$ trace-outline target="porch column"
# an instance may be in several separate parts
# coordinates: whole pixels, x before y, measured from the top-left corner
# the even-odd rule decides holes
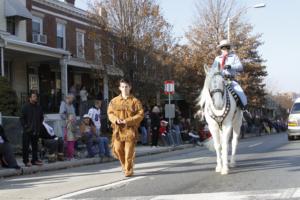
[[[60,59],[61,75],[61,82],[62,98],[64,98],[68,93],[68,72],[67,74],[68,70],[68,64],[67,66],[68,61],[67,57],[62,57],[64,58]]]
[[[109,101],[109,96],[108,81],[108,77],[107,73],[104,74],[103,83],[103,93],[104,101],[110,102]]]
[[[5,76],[4,65],[4,47],[0,47],[0,53],[1,67],[1,76],[4,77]]]

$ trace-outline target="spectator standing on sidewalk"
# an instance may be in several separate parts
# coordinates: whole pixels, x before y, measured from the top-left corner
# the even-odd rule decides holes
[[[96,128],[96,135],[99,136],[100,136],[101,132],[101,108],[102,100],[100,99],[96,99],[95,101],[95,105],[91,108],[89,109],[88,114],[91,118]]]
[[[59,112],[61,119],[61,126],[62,132],[61,136],[66,136],[67,132],[66,125],[67,119],[70,114],[72,114],[76,116],[75,111],[74,105],[73,104],[74,96],[72,94],[68,94],[65,98],[65,101],[62,101],[60,107]]]
[[[151,123],[152,137],[152,142],[151,146],[153,147],[157,147],[158,143],[159,134],[160,122],[160,110],[158,106],[154,106],[152,110],[151,117],[150,115],[151,119]]]
[[[138,129],[139,126],[144,117],[144,113],[143,108],[141,102],[130,93],[132,86],[128,80],[122,79],[119,83],[119,89],[121,92],[121,94],[110,101],[108,108],[108,111],[107,111],[109,119],[112,124],[113,131],[112,142],[112,151],[114,156],[120,161],[121,165],[126,177],[133,176],[133,168],[135,156],[135,147],[137,139]]]
[[[86,112],[87,114],[88,108],[88,100],[87,102],[88,93],[85,86],[83,85],[81,88],[80,93],[79,91],[80,97],[80,114],[81,118]]]
[[[147,145],[148,141],[148,132],[146,126],[147,128],[147,120],[146,115],[145,115],[140,125],[141,139],[142,146],[143,145]]]
[[[20,121],[23,128],[23,140],[22,144],[23,157],[23,161],[26,167],[30,167],[32,165],[42,165],[43,163],[38,158],[38,142],[39,136],[44,118],[43,115],[42,107],[38,104],[38,98],[36,93],[32,91],[29,95],[29,100],[23,107],[21,113]],[[32,159],[30,163],[29,161],[29,147],[31,143],[32,151]]]
[[[20,167],[17,162],[15,158],[13,150],[7,138],[4,130],[1,124],[0,126],[0,162],[1,166],[7,168],[11,168],[20,169]]]

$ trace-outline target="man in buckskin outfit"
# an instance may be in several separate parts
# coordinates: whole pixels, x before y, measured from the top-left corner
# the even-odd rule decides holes
[[[133,175],[133,168],[135,156],[135,147],[137,139],[138,132],[138,128],[140,124],[144,117],[144,113],[142,105],[140,101],[136,98],[130,94],[131,86],[130,81],[123,79],[120,80],[119,89],[121,92],[121,94],[113,99],[111,101],[108,107],[108,111],[107,111],[109,119],[112,124],[113,131],[112,142],[112,152],[115,157],[120,160],[121,165],[124,173],[127,178]]]

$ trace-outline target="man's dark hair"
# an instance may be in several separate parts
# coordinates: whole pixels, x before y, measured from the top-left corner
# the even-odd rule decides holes
[[[32,94],[34,94],[38,96],[38,95],[37,91],[33,90],[31,90],[28,94],[28,98],[31,98]]]
[[[121,79],[119,82],[119,84],[124,83],[129,84],[127,85],[132,86],[131,82],[127,79],[123,78],[125,79]]]

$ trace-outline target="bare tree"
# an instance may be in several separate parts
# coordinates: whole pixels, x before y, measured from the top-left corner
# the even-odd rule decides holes
[[[266,68],[263,64],[264,61],[258,51],[258,47],[264,43],[260,40],[261,34],[252,35],[253,28],[251,24],[245,22],[243,19],[245,12],[245,8],[238,5],[235,0],[204,0],[197,4],[198,12],[197,21],[190,28],[186,35],[189,41],[189,47],[191,50],[191,63],[194,63],[198,67],[198,74],[203,74],[202,67],[205,64],[211,64],[219,53],[216,47],[220,40],[227,38],[227,21],[230,16],[231,18],[231,42],[234,48],[232,49],[239,55],[244,67],[244,73],[239,77],[237,77],[245,91],[248,97],[250,105],[255,106],[253,107],[259,106],[264,103],[265,90],[264,89],[265,85],[263,82],[265,76],[267,76]],[[194,73],[190,75],[193,76],[197,73]],[[194,67],[189,65],[186,67]]]
[[[108,41],[104,41],[109,48],[113,48],[115,56],[115,65],[123,70],[125,77],[129,78],[135,85],[138,84],[142,85],[147,88],[141,88],[141,91],[145,91],[145,89],[153,90],[158,90],[163,81],[158,79],[164,79],[160,76],[152,76],[155,74],[161,75],[161,70],[165,66],[160,54],[165,53],[169,49],[165,46],[170,46],[172,42],[171,34],[170,33],[171,27],[161,14],[159,6],[155,0],[95,0],[90,7],[91,18],[94,19],[96,27],[100,27],[110,35],[111,39]],[[106,17],[100,17],[99,11],[105,12]],[[113,42],[114,47],[111,46]]]

